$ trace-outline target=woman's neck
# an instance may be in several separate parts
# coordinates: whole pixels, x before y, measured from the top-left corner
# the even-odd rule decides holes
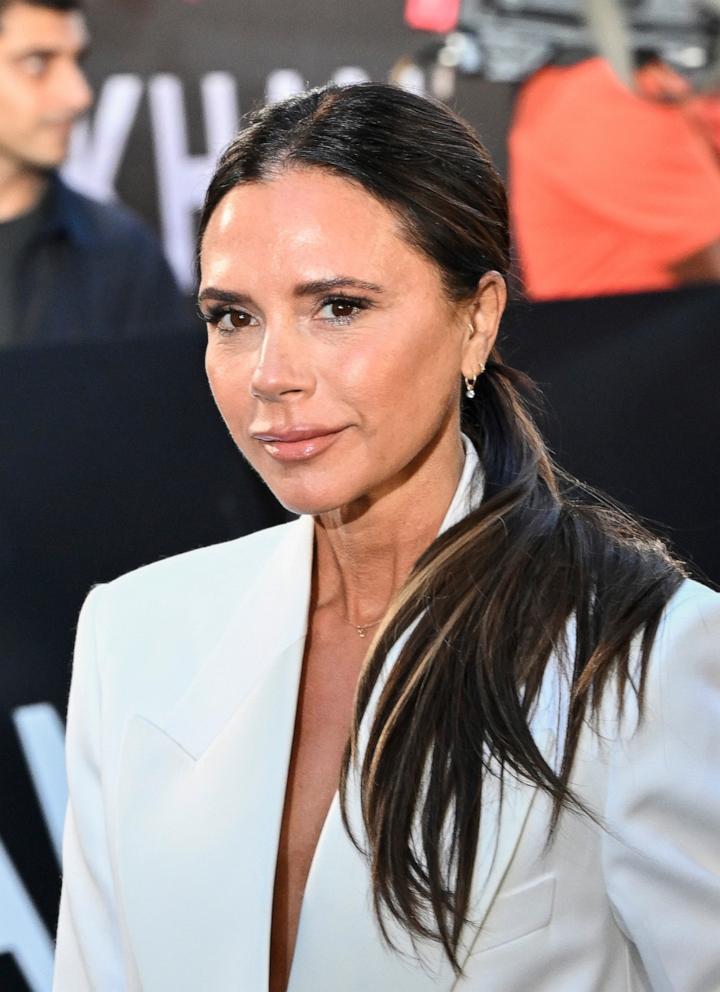
[[[452,500],[462,472],[464,455],[461,439],[455,436],[440,445],[416,467],[409,468],[397,482],[375,497],[369,496],[360,501],[316,518],[316,540],[314,578],[316,608],[327,607],[355,624],[371,624],[384,613],[389,601],[405,580],[417,560],[435,538]]]

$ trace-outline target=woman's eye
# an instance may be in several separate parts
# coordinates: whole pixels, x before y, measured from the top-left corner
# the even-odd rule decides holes
[[[341,323],[349,322],[359,311],[365,308],[362,301],[343,298],[335,298],[337,299],[326,300],[322,306],[321,311],[326,318]]]
[[[244,311],[234,310],[227,310],[212,321],[220,332],[230,333],[236,330],[240,330],[251,326],[252,319],[251,315]]]
[[[221,334],[232,334],[238,331],[254,326],[257,322],[256,317],[246,311],[234,308],[219,308],[206,311],[199,307],[197,313],[209,326],[214,328]],[[360,311],[367,309],[371,305],[368,301],[361,299],[339,297],[325,300],[320,307],[320,316],[326,321],[340,325],[349,324]]]

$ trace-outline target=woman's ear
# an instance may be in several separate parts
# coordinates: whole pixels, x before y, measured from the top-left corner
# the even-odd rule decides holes
[[[474,299],[467,314],[468,326],[463,351],[462,374],[469,378],[473,378],[484,368],[497,336],[501,318],[507,302],[507,289],[505,280],[499,272],[493,270],[485,273],[480,279]]]

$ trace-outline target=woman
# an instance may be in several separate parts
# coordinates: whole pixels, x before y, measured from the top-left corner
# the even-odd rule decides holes
[[[502,365],[495,347],[509,261],[506,204],[502,185],[473,131],[446,109],[389,85],[326,87],[259,112],[224,155],[208,192],[200,231],[200,309],[208,327],[207,371],[216,402],[241,452],[298,520],[250,537],[155,564],[91,592],[81,615],[68,721],[69,806],[55,988],[61,992],[120,989],[266,992],[424,992],[455,989],[506,992],[601,992],[642,989],[706,992],[720,987],[720,898],[717,595],[686,578],[659,543],[605,505],[578,502],[554,468],[516,390],[520,376]]]

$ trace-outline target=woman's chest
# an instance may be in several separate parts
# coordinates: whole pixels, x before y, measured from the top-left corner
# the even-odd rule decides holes
[[[344,650],[341,642],[308,638],[299,688],[294,730],[286,783],[281,830],[278,844],[273,906],[271,987],[284,988],[283,981],[276,981],[276,971],[288,973],[306,884],[320,836],[339,783],[342,761],[351,726],[355,690],[363,653],[352,643]]]
[[[349,737],[357,683],[365,651],[365,644],[356,645],[352,640],[328,635],[308,637],[299,686],[291,753],[288,766],[281,846],[285,848],[285,853],[302,861],[312,854],[332,799],[337,790],[344,751]]]

